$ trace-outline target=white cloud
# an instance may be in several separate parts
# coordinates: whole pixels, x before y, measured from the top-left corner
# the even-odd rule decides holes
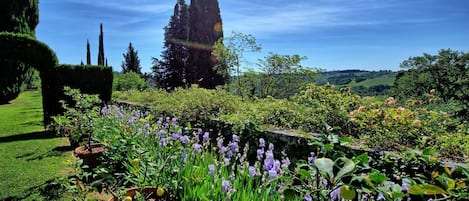
[[[228,0],[221,3],[222,13],[224,9],[231,11],[223,13],[224,29],[228,31],[234,30],[249,33],[256,35],[269,35],[286,34],[301,31],[314,31],[314,28],[329,28],[351,26],[363,26],[383,24],[417,22],[425,23],[434,21],[435,19],[426,18],[406,19],[406,15],[398,15],[399,9],[408,5],[401,2],[387,1],[361,0],[354,1],[338,0],[332,0],[326,1],[322,0],[308,1],[297,1],[293,3],[285,1],[272,2],[268,5],[262,2],[239,0],[235,2]]]
[[[167,1],[141,0],[68,0],[71,2],[90,5],[112,9],[122,11],[138,12],[149,13],[164,13],[172,10],[175,2]]]

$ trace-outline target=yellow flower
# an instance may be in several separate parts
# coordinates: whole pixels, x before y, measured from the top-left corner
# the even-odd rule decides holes
[[[127,201],[132,201],[133,200],[131,196],[126,196],[124,200]]]
[[[131,163],[133,166],[137,166],[139,163],[139,159],[135,159],[134,160],[133,159]]]
[[[419,120],[417,119],[413,121],[412,124],[413,127],[421,127],[422,126],[422,122]]]
[[[156,193],[158,197],[164,196],[163,195],[165,192],[163,188],[159,187],[158,186]]]

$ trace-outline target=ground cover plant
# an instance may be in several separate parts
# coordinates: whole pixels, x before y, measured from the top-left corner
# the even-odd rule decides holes
[[[41,93],[37,91],[27,91],[20,94],[20,96],[9,104],[4,105],[0,105],[0,138],[0,200],[48,200],[53,194],[47,186],[53,182],[55,178],[64,176],[69,173],[67,162],[71,160],[71,153],[68,148],[68,141],[63,138],[59,138],[45,131],[42,122],[42,108]]]
[[[469,171],[461,167],[450,168],[430,165],[437,163],[433,149],[427,149],[422,153],[414,154],[419,164],[426,168],[418,174],[409,174],[400,170],[389,172],[378,170],[379,162],[365,154],[350,154],[350,149],[342,144],[348,140],[328,132],[322,140],[312,142],[311,146],[316,146],[318,150],[311,153],[310,157],[291,165],[287,155],[274,156],[273,150],[278,148],[261,138],[250,142],[255,146],[254,160],[249,160],[248,147],[240,143],[240,136],[234,135],[226,139],[174,119],[136,110],[127,110],[118,106],[106,106],[101,110],[101,114],[93,122],[93,136],[95,140],[105,144],[108,148],[102,159],[104,163],[91,171],[85,171],[68,183],[69,189],[77,199],[96,189],[102,189],[115,197],[127,200],[144,200],[147,195],[138,193],[132,197],[125,195],[125,189],[132,187],[142,188],[146,186],[153,186],[155,190],[151,192],[162,199],[171,200],[328,200],[425,200],[440,199],[463,200],[468,197],[466,184],[469,180]],[[84,177],[93,178],[89,179],[79,180]]]

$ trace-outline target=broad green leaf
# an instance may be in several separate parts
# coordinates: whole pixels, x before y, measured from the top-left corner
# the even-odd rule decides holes
[[[372,173],[368,174],[369,179],[376,183],[380,184],[387,180],[388,179],[385,174],[383,174],[376,170],[372,170]]]
[[[347,185],[343,185],[340,189],[340,193],[341,197],[347,200],[352,200],[354,199],[356,195],[355,191],[351,186]]]
[[[336,180],[339,180],[345,175],[352,172],[355,168],[355,163],[351,160],[347,158],[343,157],[339,158],[338,158],[335,163],[337,164],[340,161],[344,162],[343,166],[339,171],[336,176]]]
[[[315,160],[314,163],[321,173],[329,179],[333,178],[334,177],[333,170],[334,163],[331,159],[327,158],[319,158]],[[326,173],[326,175],[323,174]]]
[[[283,192],[283,193],[285,200],[293,200],[295,197],[295,192],[296,194],[295,190],[288,188],[290,189],[285,189]]]
[[[402,192],[402,190],[401,186],[397,184],[393,184],[391,187],[392,192],[396,193],[401,192]]]
[[[356,163],[367,164],[369,162],[369,158],[367,153],[364,153],[358,156],[353,157],[352,161],[353,160]]]
[[[423,151],[423,155],[431,155],[435,153],[436,151],[433,147],[429,147],[431,148],[428,148]]]
[[[297,172],[300,176],[300,179],[303,180],[310,177],[310,175],[309,171],[302,169],[298,169]]]
[[[416,185],[413,185],[408,191],[409,194],[418,195],[433,195],[446,194],[447,192],[439,187],[431,184],[420,184]]]

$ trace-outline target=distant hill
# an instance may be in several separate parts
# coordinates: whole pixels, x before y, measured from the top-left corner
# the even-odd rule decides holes
[[[353,91],[363,96],[380,96],[387,95],[389,90],[393,84],[396,76],[396,72],[390,71],[374,71],[352,70],[343,70],[339,71],[332,71],[322,72],[311,81],[318,83],[318,85],[323,85],[327,83],[333,84],[342,87],[346,86],[351,87]]]

